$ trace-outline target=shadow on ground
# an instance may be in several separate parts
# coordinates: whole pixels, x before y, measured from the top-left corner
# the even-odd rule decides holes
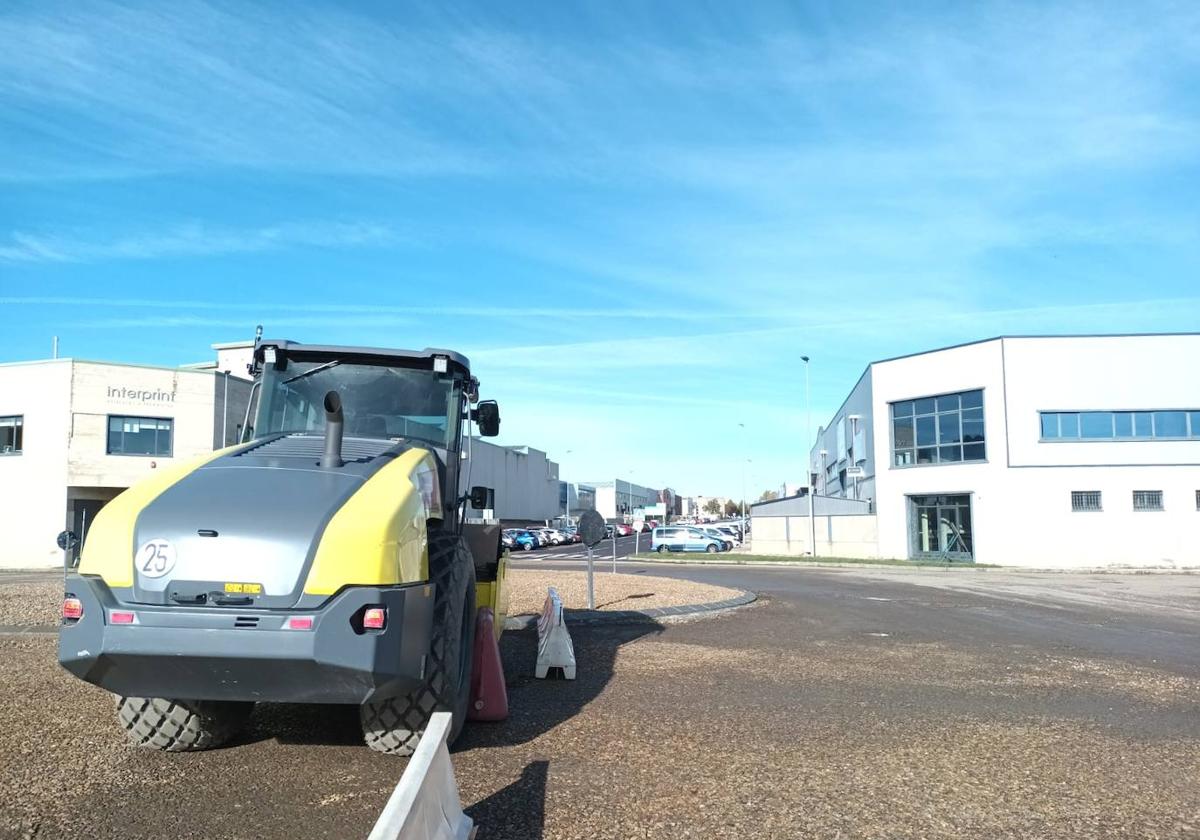
[[[537,628],[505,631],[500,642],[510,711],[508,720],[494,723],[469,722],[452,751],[526,743],[575,715],[601,693],[611,678],[619,646],[662,631],[663,625],[649,618],[634,619],[627,623],[608,625],[569,624],[577,661],[577,678],[571,681],[559,679],[538,680],[533,676],[537,653]],[[362,745],[362,738],[357,707],[336,705],[258,704],[246,729],[228,746],[233,747],[274,739],[284,744],[343,746]]]
[[[494,840],[501,838],[511,838],[523,840],[541,840],[543,835],[545,812],[545,797],[549,766],[549,761],[539,760],[528,763],[516,781],[466,809],[466,813],[480,828],[480,834]]]
[[[455,751],[520,744],[534,739],[574,716],[601,693],[612,677],[617,652],[622,645],[662,632],[664,626],[651,618],[632,619],[628,624],[579,624],[572,627],[567,616],[577,663],[576,680],[547,679],[539,680],[533,677],[537,654],[537,628],[505,632],[501,642],[509,704],[509,719],[496,723],[470,723],[455,745]]]

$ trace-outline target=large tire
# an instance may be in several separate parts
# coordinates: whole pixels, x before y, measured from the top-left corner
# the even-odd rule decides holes
[[[434,712],[449,711],[453,716],[449,742],[453,742],[461,730],[468,709],[475,630],[475,596],[474,559],[465,541],[458,535],[431,531],[429,537],[429,575],[435,591],[432,635],[425,682],[411,693],[364,704],[359,709],[365,743],[373,750],[403,756],[411,755]]]
[[[157,698],[119,697],[117,707],[118,719],[130,739],[137,746],[167,751],[198,751],[222,746],[235,736],[245,723],[254,705],[250,702],[212,701]]]

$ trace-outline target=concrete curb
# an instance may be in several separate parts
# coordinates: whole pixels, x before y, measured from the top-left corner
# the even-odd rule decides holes
[[[601,610],[569,609],[563,610],[569,624],[595,625],[614,624],[669,623],[674,620],[717,613],[734,609],[755,602],[758,596],[750,591],[742,591],[739,595],[719,601],[671,607],[649,608],[641,610]],[[504,629],[522,630],[536,625],[539,616],[531,615],[507,617]]]
[[[938,564],[918,565],[908,565],[884,563],[847,563],[797,560],[763,561],[728,559],[714,560],[626,557],[621,560],[631,564],[694,566],[698,567],[723,566],[781,567],[788,568],[834,568],[868,570],[878,569],[919,572],[926,571],[942,571],[953,573],[1015,572],[1041,574],[1166,575],[1200,575],[1200,567],[1134,567],[1130,566],[1100,567],[1039,568],[1035,567],[962,564],[942,565]]]

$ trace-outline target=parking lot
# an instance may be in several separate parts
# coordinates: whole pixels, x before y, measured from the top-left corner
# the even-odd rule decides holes
[[[1196,837],[1200,832],[1200,577],[1184,575],[1041,575],[993,570],[909,570],[643,566],[629,560],[620,567],[629,574],[681,576],[761,592],[760,603],[721,617],[685,623],[574,627],[580,679],[572,682],[533,680],[535,638],[530,631],[507,633],[503,645],[512,715],[505,723],[469,726],[453,757],[463,799],[485,838],[775,837]],[[5,792],[3,836],[57,837],[85,826],[93,837],[364,837],[405,763],[362,748],[351,709],[272,706],[257,709],[249,732],[237,746],[208,753],[173,755],[129,749],[113,722],[110,697],[69,677],[54,662],[53,636],[0,636],[0,781]],[[554,562],[522,560],[514,565],[553,568]]]

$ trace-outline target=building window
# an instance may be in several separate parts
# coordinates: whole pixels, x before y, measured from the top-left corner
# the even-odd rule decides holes
[[[983,461],[986,456],[982,390],[970,391],[891,403],[893,435],[893,465],[898,466]]]
[[[1113,411],[1039,412],[1042,440],[1200,439],[1200,410],[1156,410],[1152,411]]]
[[[1072,511],[1077,512],[1084,512],[1101,511],[1101,491],[1071,491],[1071,498]]]
[[[0,416],[0,455],[7,455],[20,454],[23,450],[23,415],[15,416]]]
[[[1200,511],[1200,489],[1195,491],[1196,501],[1196,507],[1197,511]]]
[[[1133,507],[1134,511],[1163,511],[1163,496],[1162,491],[1133,491]]]
[[[108,421],[108,439],[107,454],[171,457],[172,453],[173,420],[166,418],[155,418],[124,416],[109,416]]]

